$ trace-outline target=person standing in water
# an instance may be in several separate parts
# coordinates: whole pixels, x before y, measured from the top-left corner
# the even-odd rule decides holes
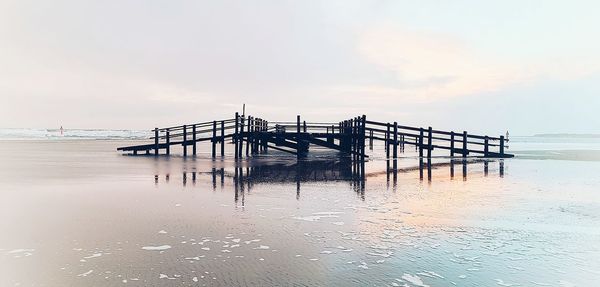
[[[60,128],[60,135],[63,136],[63,134],[64,130],[62,126]]]

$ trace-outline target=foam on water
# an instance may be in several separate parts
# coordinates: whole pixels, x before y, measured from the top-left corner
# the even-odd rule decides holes
[[[159,246],[146,246],[142,247],[143,250],[156,251],[161,251],[166,250],[171,248],[171,246],[169,245],[163,245]]]

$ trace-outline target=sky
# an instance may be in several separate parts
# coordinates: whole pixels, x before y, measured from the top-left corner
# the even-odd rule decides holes
[[[246,103],[246,113],[269,120],[294,120],[297,113],[308,121],[336,121],[364,114],[371,120],[397,122],[401,124],[496,135],[509,131],[514,135],[545,133],[600,133],[600,38],[598,33],[600,1],[399,1],[299,1],[147,1],[54,1],[0,0],[0,128],[79,128],[144,129],[229,118]]]

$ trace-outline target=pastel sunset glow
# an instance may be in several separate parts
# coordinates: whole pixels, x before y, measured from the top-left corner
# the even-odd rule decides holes
[[[600,119],[594,109],[600,106],[600,55],[600,41],[596,35],[600,22],[594,13],[599,7],[595,1],[499,1],[492,3],[472,1],[425,1],[418,4],[407,1],[335,1],[317,2],[295,1],[178,1],[169,3],[158,1],[59,1],[45,2],[4,0],[0,2],[0,121],[2,128],[55,128],[61,125],[74,128],[113,128],[144,129],[177,123],[229,117],[245,103],[249,111],[274,119],[291,121],[296,113],[326,121],[361,113],[381,121],[400,119],[407,124],[430,123],[433,127],[502,133],[507,130],[520,135],[550,132],[599,133]]]

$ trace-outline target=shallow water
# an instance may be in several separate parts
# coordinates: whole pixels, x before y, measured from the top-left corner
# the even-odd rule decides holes
[[[556,158],[551,153],[565,153],[563,147],[516,141],[511,148],[518,158],[501,161],[473,161],[453,164],[453,176],[448,158],[434,157],[432,170],[419,171],[415,152],[407,149],[399,163],[400,172],[396,175],[386,173],[381,148],[377,146],[366,168],[367,174],[365,182],[353,180],[350,166],[324,151],[313,151],[313,157],[298,165],[293,157],[280,159],[267,156],[237,163],[228,158],[211,160],[205,152],[196,157],[136,157],[119,155],[114,148],[131,143],[114,141],[0,141],[0,267],[0,286],[146,286],[167,285],[200,286],[454,286],[594,286],[600,279],[600,176],[600,161],[567,156]],[[580,154],[597,149],[586,144],[585,149],[571,144],[568,149]]]

